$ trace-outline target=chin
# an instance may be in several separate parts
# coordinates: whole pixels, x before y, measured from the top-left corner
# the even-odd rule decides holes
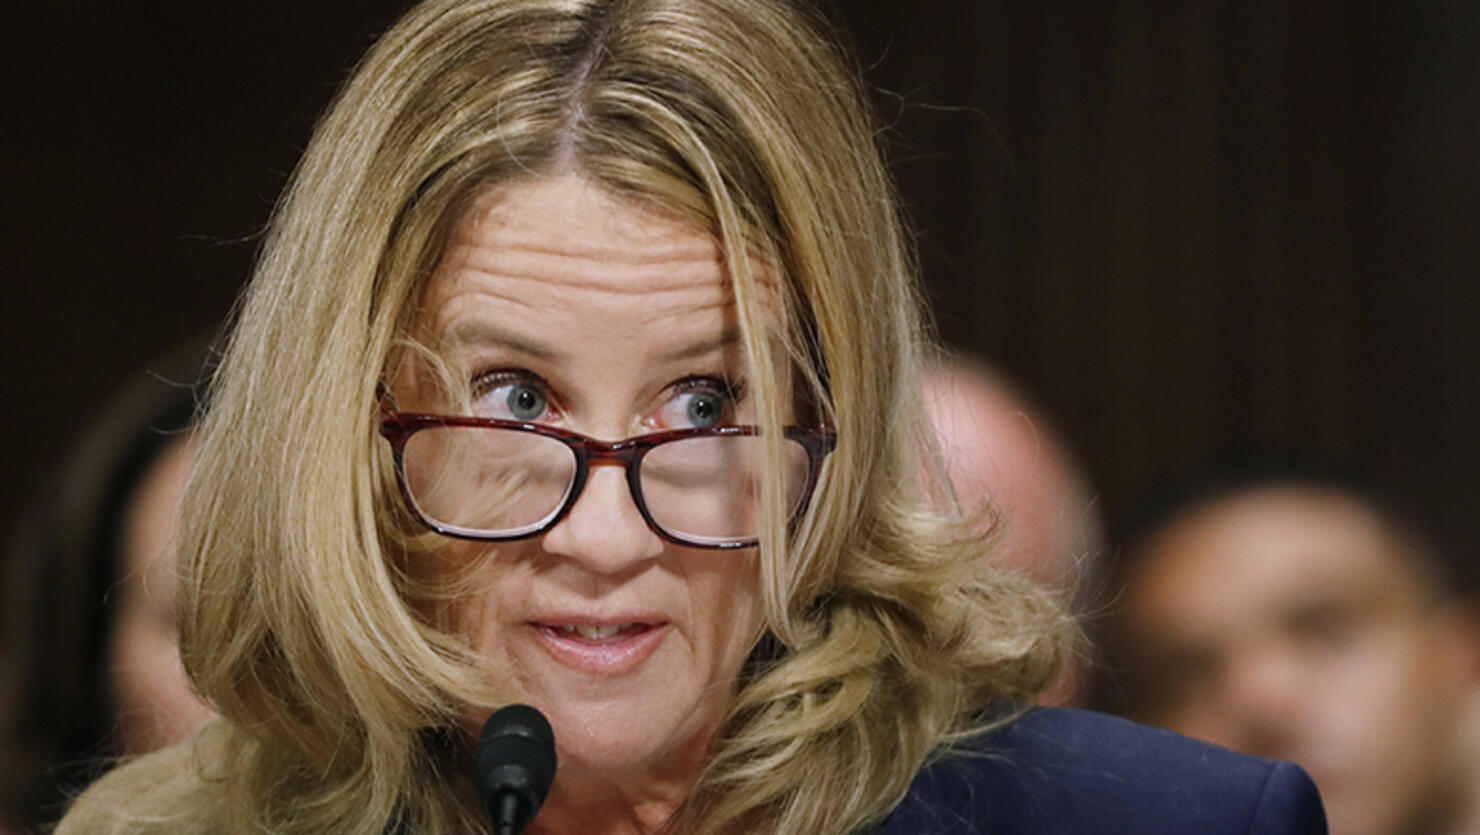
[[[659,771],[702,757],[721,716],[705,722],[707,711],[697,706],[681,709],[669,703],[643,704],[625,700],[608,702],[562,701],[557,704],[536,700],[534,704],[544,712],[554,728],[561,768],[605,774],[618,778],[635,770],[646,772]]]

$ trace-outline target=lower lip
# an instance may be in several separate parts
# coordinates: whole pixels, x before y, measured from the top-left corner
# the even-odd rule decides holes
[[[602,639],[588,639],[548,625],[531,623],[541,645],[555,660],[568,667],[587,673],[610,675],[617,675],[630,672],[655,652],[670,630],[667,624],[654,624],[639,632]]]

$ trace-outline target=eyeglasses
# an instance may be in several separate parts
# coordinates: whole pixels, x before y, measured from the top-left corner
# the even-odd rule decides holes
[[[720,426],[660,432],[607,443],[577,433],[543,425],[491,418],[457,417],[385,411],[380,432],[392,445],[399,487],[408,506],[426,527],[453,538],[504,542],[536,536],[554,527],[572,508],[587,481],[592,465],[623,465],[633,501],[649,528],[669,542],[703,548],[726,549],[756,546],[760,529],[760,488],[766,469],[766,445],[759,426]],[[823,459],[835,447],[836,437],[830,428],[784,428],[784,501],[792,521],[800,516],[811,498]]]

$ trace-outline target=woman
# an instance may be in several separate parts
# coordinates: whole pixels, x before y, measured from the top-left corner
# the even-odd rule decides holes
[[[1011,578],[979,574],[981,549],[923,510],[913,477],[920,324],[900,222],[854,79],[809,17],[783,2],[535,2],[435,0],[413,9],[371,52],[321,124],[278,213],[216,386],[185,511],[181,646],[188,671],[224,716],[189,745],[124,766],[81,798],[60,831],[472,832],[485,827],[468,778],[472,732],[495,706],[525,700],[550,716],[561,761],[552,791],[529,832],[849,832],[879,825],[910,833],[954,770],[933,770],[901,806],[926,759],[1029,698],[1055,672],[1065,619],[1049,600]],[[1254,783],[1227,792],[1246,819],[1268,774],[1297,773],[1260,763]],[[1279,797],[1314,798],[1300,779]]]
[[[167,381],[196,379],[205,350],[203,343],[190,345],[132,375],[120,391],[96,405],[96,419],[71,447],[53,483],[37,491],[39,499],[12,534],[5,554],[4,641],[0,649],[0,832],[32,832],[57,819],[70,797],[99,775],[98,756],[138,755],[171,744],[192,734],[210,714],[194,695],[178,660],[174,608],[176,522],[179,500],[192,453],[187,431],[196,407],[195,387]]]

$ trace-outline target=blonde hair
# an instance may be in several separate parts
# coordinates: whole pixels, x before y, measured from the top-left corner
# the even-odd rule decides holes
[[[277,212],[217,383],[185,512],[181,598],[182,654],[195,683],[224,715],[192,744],[126,765],[81,799],[63,831],[195,830],[226,832],[466,832],[484,828],[462,771],[459,717],[472,705],[493,705],[501,686],[433,612],[448,591],[410,569],[421,539],[409,535],[377,428],[377,391],[406,357],[420,291],[460,214],[477,195],[533,175],[569,171],[709,229],[725,253],[761,405],[760,424],[778,427],[789,386],[840,438],[805,520],[791,529],[772,512],[759,551],[769,630],[751,656],[734,708],[690,797],[669,825],[677,831],[847,832],[887,815],[927,757],[954,736],[976,729],[989,702],[1030,697],[1054,672],[1065,616],[1030,586],[982,570],[981,547],[924,510],[911,469],[922,427],[917,380],[923,332],[908,248],[858,85],[844,54],[790,3],[749,0],[432,0],[414,9],[377,43],[321,123]],[[774,266],[784,280],[782,356],[771,356],[753,264]]]

